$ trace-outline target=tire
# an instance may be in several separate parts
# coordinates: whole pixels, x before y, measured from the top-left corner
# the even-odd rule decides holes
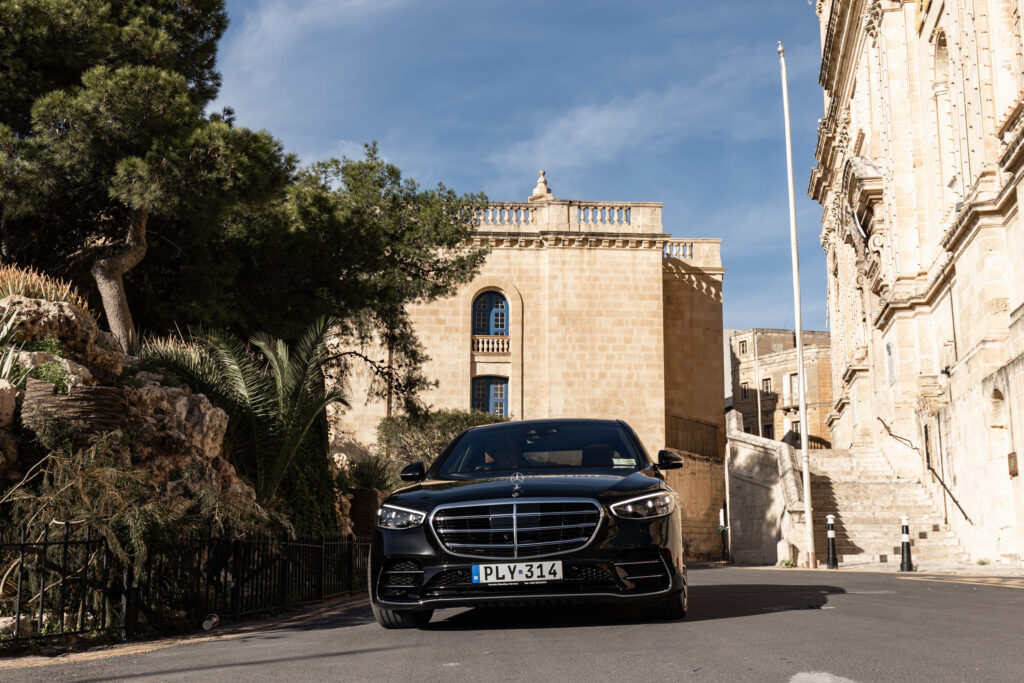
[[[433,610],[393,610],[381,607],[371,603],[372,612],[378,624],[384,628],[391,629],[423,628],[427,626],[433,614]]]
[[[644,616],[649,619],[666,621],[671,620],[680,620],[686,617],[687,612],[686,595],[685,591],[681,591],[670,596],[661,602],[648,606],[643,609]]]

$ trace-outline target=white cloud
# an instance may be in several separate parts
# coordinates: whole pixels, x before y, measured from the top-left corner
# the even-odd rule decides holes
[[[695,81],[677,82],[663,89],[647,90],[582,103],[560,112],[548,113],[536,126],[530,137],[511,144],[487,157],[501,175],[520,177],[530,169],[540,168],[566,170],[587,167],[646,153],[655,148],[690,139],[708,139],[717,137],[740,142],[765,138],[778,130],[781,112],[753,110],[754,91],[766,87],[777,87],[776,62],[759,58],[747,50],[720,55],[713,68]]]
[[[307,34],[346,24],[351,24],[375,15],[379,15],[411,2],[411,0],[300,0],[285,2],[278,0],[261,0],[245,19],[240,33],[225,56],[225,60],[234,66],[254,72],[274,63],[278,57],[291,51]]]

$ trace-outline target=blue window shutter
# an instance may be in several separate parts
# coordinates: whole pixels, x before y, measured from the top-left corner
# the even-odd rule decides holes
[[[479,377],[472,380],[472,409],[478,410],[506,417],[508,416],[508,378],[496,377]]]
[[[502,294],[495,292],[484,292],[475,299],[473,305],[473,335],[507,336],[509,325],[509,313],[507,300]]]

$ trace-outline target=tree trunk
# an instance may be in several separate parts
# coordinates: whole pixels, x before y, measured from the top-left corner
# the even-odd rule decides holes
[[[128,235],[123,248],[108,256],[97,261],[91,268],[91,272],[96,282],[100,293],[105,314],[111,331],[125,352],[129,352],[137,341],[135,329],[132,319],[123,283],[123,275],[140,262],[146,253],[146,230],[149,214],[147,210],[137,209],[132,211]]]

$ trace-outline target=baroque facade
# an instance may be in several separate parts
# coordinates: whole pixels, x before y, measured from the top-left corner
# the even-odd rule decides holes
[[[721,540],[715,528],[724,498],[723,456],[725,439],[721,392],[723,371],[720,239],[674,239],[663,231],[660,202],[589,202],[555,199],[542,172],[529,202],[494,203],[480,216],[473,240],[491,250],[481,272],[453,297],[411,307],[408,313],[430,359],[424,371],[439,384],[422,396],[432,408],[478,408],[517,419],[575,417],[624,419],[635,429],[652,456],[666,446],[691,452],[686,468],[668,473],[673,487],[682,494],[688,546],[695,557],[720,552]],[[386,401],[369,399],[332,416],[335,449],[352,455],[374,443],[376,425],[387,413]],[[352,368],[346,375],[346,396],[368,396],[369,375]]]
[[[1021,0],[818,0],[822,45],[820,80],[826,97],[809,192],[824,208],[821,239],[827,258],[834,400],[828,419],[834,447],[884,455],[901,478],[921,479],[972,559],[1018,564],[1024,554],[1024,484],[1017,472],[1016,454],[1024,452],[1024,225],[1018,206],[1024,198],[1024,69]]]
[[[742,415],[744,432],[785,442],[796,448],[801,448],[797,351],[794,330],[752,329],[734,332],[730,337],[730,347],[733,407]],[[830,445],[831,433],[826,422],[832,403],[831,351],[829,332],[803,331],[805,386],[809,448],[826,448]]]

